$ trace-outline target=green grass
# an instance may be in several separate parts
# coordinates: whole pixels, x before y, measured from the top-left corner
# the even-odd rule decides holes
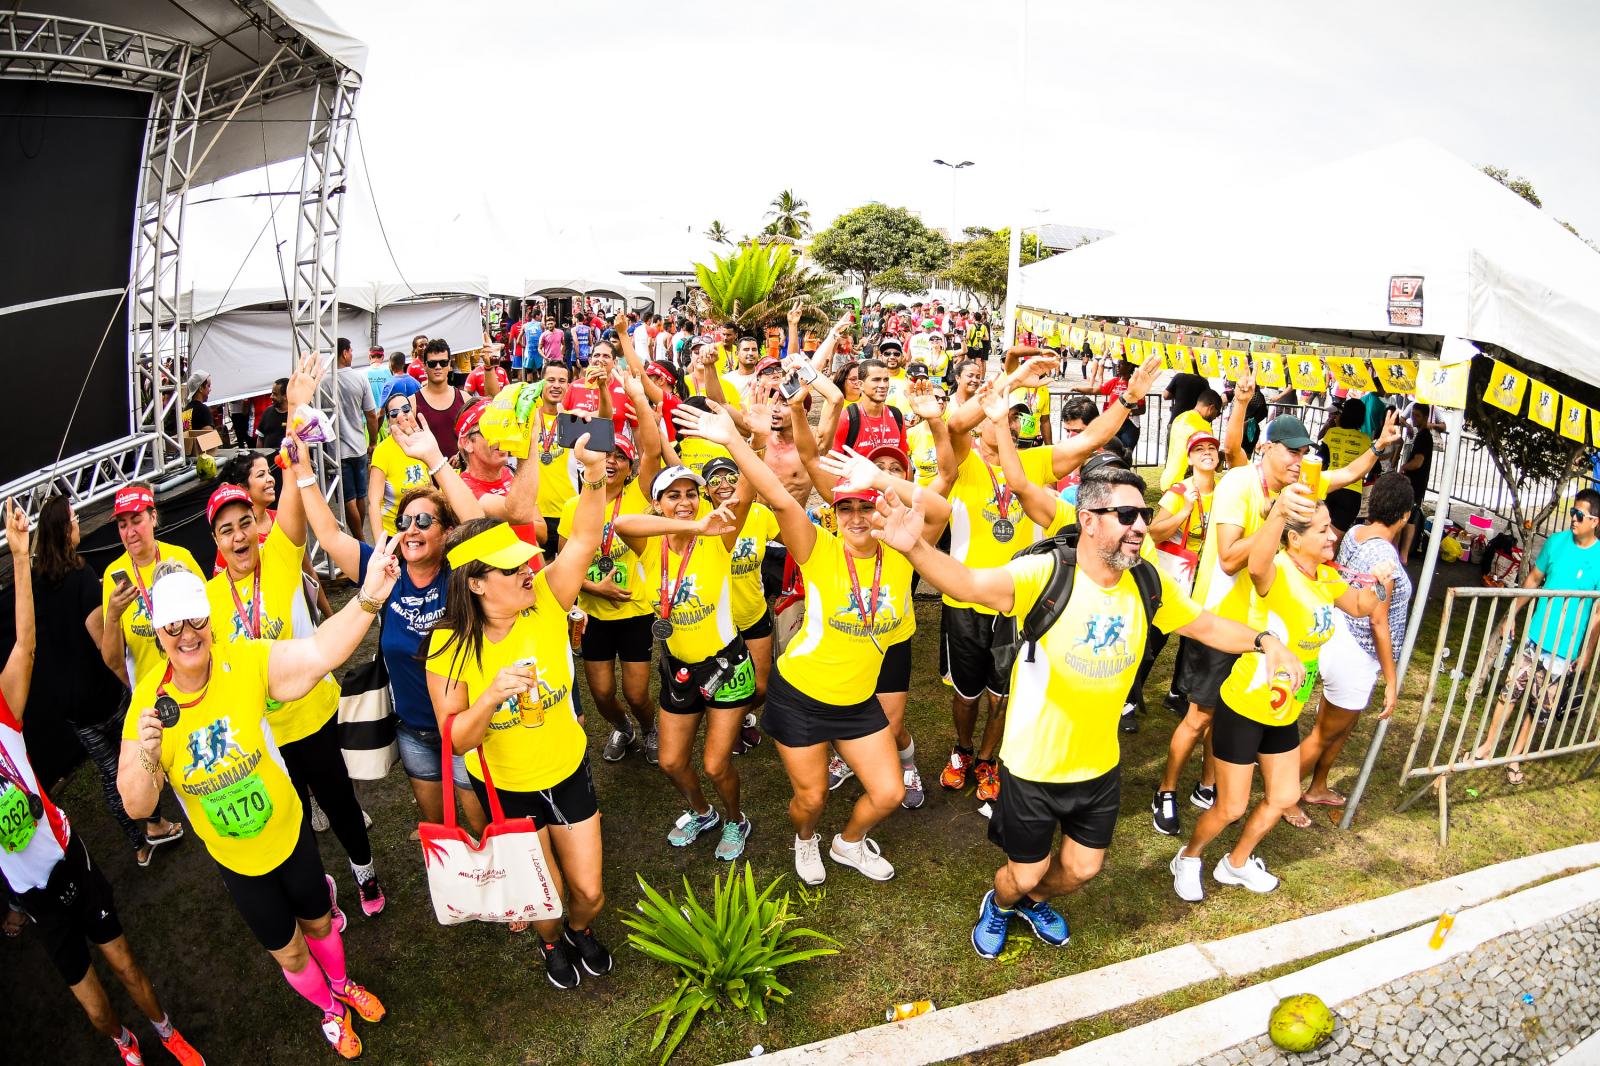
[[[1478,800],[1454,789],[1451,847],[1441,853],[1432,803],[1396,815],[1398,777],[1434,644],[1426,632],[1388,744],[1353,832],[1341,833],[1319,814],[1312,830],[1275,829],[1260,850],[1284,886],[1267,898],[1219,889],[1198,907],[1175,899],[1166,865],[1178,843],[1152,832],[1147,806],[1174,719],[1158,706],[1124,744],[1123,814],[1103,873],[1064,905],[1074,927],[1071,948],[1058,952],[1038,945],[1009,966],[978,959],[967,941],[977,905],[999,861],[971,795],[942,793],[935,776],[951,741],[948,691],[935,678],[938,603],[918,603],[917,665],[908,713],[930,795],[924,810],[898,812],[874,833],[899,876],[877,885],[831,863],[824,898],[796,906],[802,922],[842,941],[842,954],[797,967],[786,977],[795,994],[763,1028],[735,1015],[710,1017],[696,1026],[673,1062],[716,1063],[748,1054],[752,1045],[792,1046],[879,1023],[890,1003],[926,998],[946,1007],[1181,944],[1243,932],[1527,854],[1600,837],[1600,782],[1576,782],[1583,759],[1530,763],[1527,784],[1512,790],[1498,773],[1473,774]],[[636,1063],[648,1061],[649,1024],[626,1024],[671,989],[670,970],[629,950],[614,910],[634,905],[636,870],[665,890],[685,875],[706,890],[716,869],[709,841],[679,852],[663,839],[682,806],[663,775],[634,756],[617,765],[599,760],[603,721],[590,713],[591,759],[605,817],[607,912],[596,927],[619,957],[615,973],[563,994],[547,984],[531,939],[488,926],[441,928],[432,917],[418,847],[407,838],[416,821],[408,787],[398,768],[384,781],[362,787],[390,903],[383,917],[369,922],[353,910],[345,941],[352,975],[379,993],[391,1011],[383,1025],[359,1027],[372,1062],[441,1064]],[[102,803],[92,768],[85,764],[55,794],[113,883],[131,941],[173,1017],[213,1063],[331,1063],[310,1008],[294,995],[236,915],[204,850],[194,839],[160,853],[150,869],[137,869]],[[107,1062],[109,1049],[89,1028],[31,934],[0,945],[8,1003],[6,1043],[18,1061]],[[770,742],[737,760],[755,830],[748,854],[759,879],[792,872],[787,781]],[[1037,1052],[1081,1041],[1230,990],[1228,982],[1213,982],[1038,1038]],[[832,795],[820,831],[836,833],[859,790],[853,781]],[[321,837],[326,867],[339,878],[343,900],[353,902],[352,880],[336,840]],[[1334,783],[1349,787],[1373,725],[1360,723]],[[1153,701],[1170,675],[1174,641],[1151,677]],[[113,980],[113,999],[125,1020],[137,1013]],[[1437,586],[1469,580],[1465,568],[1441,574]],[[980,1061],[1020,1061],[1014,1051]]]

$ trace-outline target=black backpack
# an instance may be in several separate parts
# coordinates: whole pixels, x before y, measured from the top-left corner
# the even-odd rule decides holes
[[[1014,558],[1048,554],[1054,556],[1056,565],[1039,597],[1019,626],[1015,617],[997,616],[992,637],[992,650],[1000,676],[1009,678],[1020,649],[1027,645],[1027,662],[1033,662],[1038,642],[1063,614],[1069,600],[1075,576],[1078,526],[1071,524],[1058,534],[1025,547],[1015,553]],[[1141,557],[1130,570],[1145,608],[1147,624],[1161,607],[1161,580],[1156,567]]]
[[[846,412],[848,425],[844,442],[847,447],[855,447],[862,427],[862,415],[859,407],[855,402],[847,405]],[[904,415],[899,408],[892,405],[886,405],[897,425],[902,436],[904,436],[905,428]]]

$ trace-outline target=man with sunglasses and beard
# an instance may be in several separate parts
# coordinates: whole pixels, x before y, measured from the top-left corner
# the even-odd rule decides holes
[[[417,415],[428,425],[447,460],[454,458],[457,448],[455,426],[463,411],[471,402],[471,397],[463,390],[449,383],[453,362],[448,342],[441,338],[428,341],[423,360],[426,376],[417,399]]]
[[[984,899],[970,939],[980,957],[995,959],[1004,948],[1011,918],[1021,918],[1047,945],[1064,946],[1069,940],[1068,920],[1047,901],[1078,890],[1100,871],[1120,806],[1120,754],[1117,729],[1124,696],[1138,668],[1150,624],[1232,653],[1263,651],[1270,671],[1304,669],[1276,637],[1208,613],[1159,571],[1160,597],[1150,618],[1132,568],[1151,565],[1138,557],[1152,511],[1144,502],[1144,480],[1129,470],[1107,468],[1084,477],[1080,486],[1073,580],[1064,607],[1033,648],[1024,646],[1015,659],[1009,687],[1013,698],[999,751],[1001,788],[989,826],[989,837],[1008,857]],[[1069,565],[1059,550],[1025,555],[999,566],[971,569],[925,543],[920,499],[909,509],[893,498],[883,500],[874,536],[908,557],[920,575],[945,594],[1016,619],[1022,624],[1048,588],[1057,566]],[[1053,846],[1058,826],[1064,839]]]

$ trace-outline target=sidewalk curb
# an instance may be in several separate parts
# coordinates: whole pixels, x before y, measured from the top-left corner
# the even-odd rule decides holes
[[[1240,977],[1360,941],[1428,924],[1420,935],[1424,946],[1433,921],[1446,908],[1489,910],[1493,899],[1545,878],[1600,866],[1600,841],[1519,858],[1385,896],[1217,941],[1181,945],[1112,965],[939,1010],[905,1021],[877,1026],[760,1056],[760,1066],[837,1065],[895,1062],[896,1066],[921,1066],[1003,1045],[1207,980]],[[1212,1046],[1228,1047],[1262,1033],[1269,1010],[1283,994],[1264,984],[1172,1016],[1176,1018],[1231,1000],[1233,1006],[1206,1022],[1213,1041],[1224,1037],[1246,1017],[1251,1031]],[[1431,952],[1430,964],[1481,943],[1458,924],[1444,952]],[[1152,1061],[1148,1034],[1136,1048],[1123,1043],[1115,1066]],[[1547,918],[1539,902],[1559,894],[1533,895],[1569,879],[1520,893],[1517,899]],[[1318,974],[1327,962],[1292,975],[1297,982],[1310,974],[1336,988],[1332,977]],[[1600,870],[1593,870],[1590,892],[1600,896]],[[1526,921],[1525,915],[1509,913],[1499,921]],[[1117,1034],[1084,1047],[1098,1047],[1125,1034]],[[1331,1004],[1352,994],[1335,990]],[[1329,962],[1347,966],[1350,955]]]

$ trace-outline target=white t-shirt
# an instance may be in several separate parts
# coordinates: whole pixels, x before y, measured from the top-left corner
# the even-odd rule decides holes
[[[367,449],[367,427],[364,412],[375,411],[376,407],[368,379],[368,368],[340,367],[336,380],[336,393],[338,408],[339,455],[342,460],[365,456]]]
[[[58,810],[42,790],[28,757],[20,725],[4,699],[0,697],[0,770],[0,792],[8,792],[16,786],[4,780],[13,775],[21,780],[22,788],[40,798],[44,812],[26,846],[14,853],[0,849],[0,869],[13,891],[18,894],[46,886],[52,871],[64,856],[64,850],[70,838],[70,825],[64,813]]]

